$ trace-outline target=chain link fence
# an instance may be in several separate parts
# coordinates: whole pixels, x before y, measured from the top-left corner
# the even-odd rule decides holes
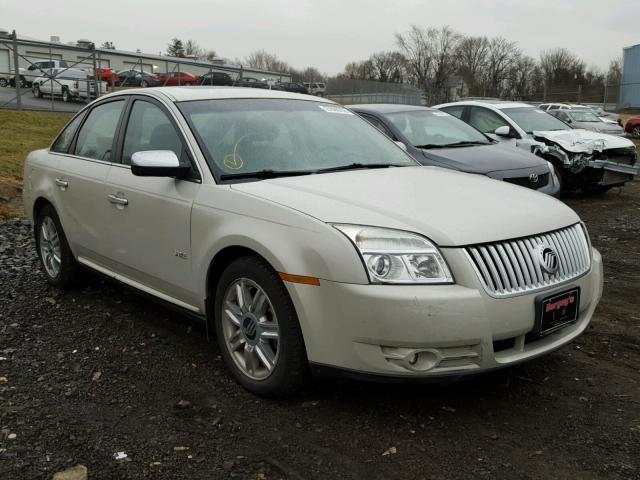
[[[25,39],[18,36],[15,32],[9,33],[0,31],[0,108],[75,112],[85,104],[107,93],[127,88],[138,87],[186,85],[232,85],[236,80],[249,78],[270,83],[287,82],[292,81],[289,74],[226,65],[194,59],[136,53],[96,48],[91,41],[80,41],[74,45]]]
[[[326,91],[326,96],[330,99],[342,104],[377,103],[392,103],[414,105],[424,105],[424,100],[423,95],[421,90],[411,85],[371,81],[365,80],[337,79],[331,79],[327,82]]]

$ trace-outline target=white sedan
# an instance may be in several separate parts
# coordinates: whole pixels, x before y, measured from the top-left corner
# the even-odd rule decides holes
[[[475,175],[420,166],[392,141],[349,110],[322,98],[277,91],[234,88],[177,87],[134,90],[104,96],[77,114],[49,148],[31,152],[25,164],[24,206],[35,225],[37,250],[50,283],[64,289],[80,281],[82,265],[138,289],[201,319],[217,337],[220,350],[233,376],[248,389],[261,395],[280,395],[298,389],[313,372],[417,380],[481,372],[522,362],[556,350],[581,334],[592,319],[602,291],[602,262],[578,216],[561,202],[539,193]]]

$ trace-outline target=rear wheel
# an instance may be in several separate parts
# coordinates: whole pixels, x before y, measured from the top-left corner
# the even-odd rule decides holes
[[[76,284],[81,275],[80,269],[72,253],[63,230],[58,216],[53,206],[49,204],[43,207],[37,217],[35,233],[36,241],[36,249],[42,264],[45,275],[49,283],[59,288],[66,289]]]
[[[632,137],[635,138],[640,138],[640,125],[636,126],[632,129]]]
[[[6,87],[8,85],[8,81],[4,78],[0,78],[0,87]]]
[[[227,365],[238,382],[251,392],[266,396],[281,396],[299,389],[308,379],[308,364],[305,347],[297,316],[292,302],[282,281],[274,270],[262,259],[250,256],[237,259],[226,268],[219,282],[215,297],[216,332],[220,349]]]
[[[148,86],[148,82],[146,80],[142,80],[140,83],[140,87],[143,88],[149,87]]]

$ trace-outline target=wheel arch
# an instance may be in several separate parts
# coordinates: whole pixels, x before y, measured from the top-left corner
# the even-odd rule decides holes
[[[236,244],[226,246],[217,252],[210,261],[207,268],[205,290],[206,294],[205,305],[205,312],[207,324],[207,331],[210,333],[215,332],[215,328],[214,324],[215,318],[214,312],[215,296],[219,282],[225,269],[234,261],[245,256],[253,256],[260,259],[277,272],[277,270],[270,261],[254,249],[243,245]]]

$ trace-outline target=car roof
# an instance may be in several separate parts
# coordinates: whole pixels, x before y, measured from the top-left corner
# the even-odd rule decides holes
[[[429,111],[433,111],[434,109],[428,107],[412,105],[394,104],[357,104],[353,105],[349,105],[347,108],[364,112],[379,113],[393,113],[411,111],[425,110]]]
[[[476,100],[472,101],[464,101],[441,104],[433,107],[438,108],[454,106],[458,105],[463,106],[479,106],[492,107],[498,109],[520,108],[524,107],[533,108],[537,108],[532,105],[526,103],[520,102],[500,100]]]
[[[335,103],[330,100],[320,97],[289,92],[279,90],[233,87],[203,86],[176,86],[172,87],[156,87],[140,89],[130,89],[125,91],[109,94],[109,96],[115,96],[142,93],[158,97],[163,97],[175,102],[202,100],[224,99],[259,98],[266,99],[270,98],[315,101],[321,103]]]

